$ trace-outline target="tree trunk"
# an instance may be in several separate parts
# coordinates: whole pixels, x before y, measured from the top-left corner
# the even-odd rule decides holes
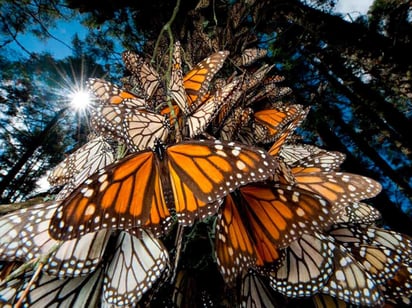
[[[56,114],[47,125],[38,135],[33,137],[32,142],[27,146],[26,150],[15,164],[11,170],[6,174],[0,183],[0,196],[2,196],[7,189],[11,182],[17,175],[25,164],[35,152],[38,148],[42,146],[53,128],[60,118],[68,108],[64,108],[57,112]],[[7,198],[1,198],[2,203],[5,203],[9,202],[10,196],[7,196]]]

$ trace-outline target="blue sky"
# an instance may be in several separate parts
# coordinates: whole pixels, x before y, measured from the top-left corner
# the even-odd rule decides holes
[[[60,40],[52,38],[45,40],[41,40],[32,35],[19,35],[17,38],[24,47],[31,52],[39,52],[48,51],[57,59],[62,59],[72,54],[71,49],[66,44],[70,46],[73,38],[76,33],[79,35],[80,39],[84,38],[88,30],[80,23],[80,15],[79,18],[69,22],[65,21],[58,22],[58,27],[53,29],[49,29],[51,34]],[[343,14],[345,19],[348,19],[348,15],[349,13],[354,20],[360,14],[366,14],[369,7],[372,4],[373,0],[339,0],[334,11]],[[10,50],[16,51],[17,55],[28,56],[15,42],[7,46]]]
[[[349,14],[353,20],[359,16],[359,15],[363,15],[366,14],[369,8],[372,4],[374,0],[340,0],[337,4],[335,11],[339,13],[344,14],[344,19],[348,20]]]
[[[57,59],[62,59],[72,54],[72,51],[69,47],[73,38],[76,33],[77,33],[81,40],[86,36],[87,30],[81,23],[79,19],[76,19],[69,22],[67,21],[60,21],[57,28],[49,29],[49,32],[56,38],[50,38],[45,40],[41,40],[33,35],[27,34],[17,36],[17,40],[28,50],[31,52],[39,52],[48,51]],[[17,43],[13,42],[7,47],[19,52],[24,56],[28,54],[21,50]]]

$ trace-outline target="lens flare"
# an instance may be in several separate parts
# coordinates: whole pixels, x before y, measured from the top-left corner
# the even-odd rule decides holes
[[[87,108],[87,106],[91,103],[91,99],[89,93],[85,91],[77,91],[71,95],[71,105],[74,109],[79,110],[83,110]]]

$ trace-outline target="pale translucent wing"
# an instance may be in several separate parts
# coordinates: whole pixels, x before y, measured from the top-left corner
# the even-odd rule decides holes
[[[137,54],[131,51],[127,51],[122,54],[122,57],[127,69],[132,72],[135,77],[136,77],[136,81],[140,81],[139,87],[142,88],[146,96],[145,98],[148,99],[153,96],[160,85],[160,76],[153,67]]]
[[[270,65],[265,64],[257,70],[251,75],[243,75],[235,78],[235,79],[239,79],[243,81],[242,86],[243,93],[244,92],[249,91],[251,90],[261,83],[264,78],[265,78],[267,74],[274,66],[274,65],[268,66]]]
[[[286,257],[282,262],[282,266],[269,274],[272,287],[279,292],[284,294],[289,297],[293,297],[310,296],[319,292],[320,288],[326,283],[333,270],[333,252],[335,247],[324,237],[319,234],[304,234],[301,238],[291,243],[286,249]]]
[[[306,144],[302,144],[288,143],[290,144],[285,144],[283,145],[281,151],[280,149],[279,155],[283,158],[286,163],[290,165],[306,157],[309,157],[316,154],[323,152],[324,150],[320,148],[313,145]]]
[[[169,126],[166,117],[154,113],[133,111],[134,112],[127,113],[125,117],[124,128],[124,133],[123,137],[127,145],[134,151],[139,151],[154,147],[156,141],[166,141],[169,130]]]
[[[70,181],[73,181],[74,185],[78,185],[89,176],[114,161],[114,156],[110,145],[105,140],[103,137],[98,137],[88,142],[76,151],[71,154],[54,168],[51,172],[48,179],[51,185],[61,185],[66,184]]]
[[[172,68],[170,84],[169,86],[170,90],[170,94],[172,98],[179,107],[183,112],[185,114],[189,114],[190,112],[185,89],[183,82],[183,76],[181,56],[181,46],[179,42],[175,42],[174,49],[172,61]]]
[[[339,224],[332,227],[329,233],[332,236],[343,245],[356,245],[365,244],[380,247],[387,248],[396,252],[401,255],[402,262],[411,263],[412,265],[412,238],[406,235],[394,231],[363,224]]]
[[[167,251],[159,240],[153,237],[151,233],[145,231],[141,233],[143,238],[139,239],[125,232],[121,232],[117,240],[115,252],[111,261],[107,268],[104,276],[103,293],[105,301],[109,304],[120,305],[135,305],[142,297],[145,292],[150,289],[156,281],[168,267],[169,260]]]
[[[355,223],[372,224],[381,219],[382,217],[379,211],[375,208],[365,203],[361,202],[354,202],[349,204],[336,213],[334,219],[334,223]]]
[[[267,50],[266,49],[256,48],[248,48],[250,49],[245,49],[242,53],[242,54],[239,60],[238,58],[237,64],[240,65],[244,66],[248,66],[252,64],[259,59],[260,59],[266,56],[267,52]]]
[[[377,284],[374,280],[354,258],[342,247],[336,247],[334,259],[334,271],[326,284],[321,288],[320,293],[325,293],[344,301],[363,306],[378,306],[382,304],[382,297]]]
[[[132,151],[139,151],[154,147],[155,140],[165,140],[167,137],[169,128],[167,120],[165,116],[140,110],[126,108],[122,106],[98,106],[93,110],[91,123],[94,128],[102,134],[125,142]]]
[[[187,118],[187,123],[189,127],[189,137],[191,138],[204,132],[207,126],[213,119],[215,117],[227,98],[230,96],[234,88],[235,88],[239,82],[235,81],[225,86],[221,89],[217,90],[217,92],[203,104],[196,109],[196,111]]]
[[[284,307],[285,303],[277,298],[273,297],[273,293],[257,274],[254,272],[250,272],[245,274],[242,280],[240,291],[240,306],[244,308],[249,308],[272,307]]]
[[[131,109],[122,106],[108,105],[103,106],[95,106],[91,111],[91,127],[97,132],[104,136],[116,139],[120,141],[124,141],[123,125],[126,114],[130,113]]]
[[[24,307],[78,307],[96,307],[100,301],[102,284],[103,269],[101,267],[93,273],[84,277],[68,278],[63,279],[55,277],[42,273],[31,289],[27,296],[23,302]],[[20,296],[21,296],[27,285],[23,285],[17,297],[16,302]],[[26,275],[26,283],[31,276],[31,275]]]
[[[9,261],[21,261],[25,262],[49,253],[58,242],[51,238],[48,231],[50,220],[54,213],[58,204],[56,203],[49,205],[42,204],[28,209],[18,211],[0,218],[0,258]],[[78,239],[67,241],[62,244],[56,251],[52,253],[43,269],[47,274],[62,277],[74,277],[87,274],[94,271],[103,258],[103,254],[109,238],[109,232],[104,230],[96,233],[90,233]]]
[[[303,158],[296,161],[289,166],[294,169],[294,173],[299,173],[299,168],[308,172],[325,172],[338,171],[346,156],[340,152],[323,151]]]

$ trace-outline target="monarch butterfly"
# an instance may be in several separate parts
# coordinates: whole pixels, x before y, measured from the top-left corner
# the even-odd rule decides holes
[[[368,272],[346,251],[344,247],[338,247],[334,253],[334,269],[332,274],[326,284],[321,288],[320,293],[327,294],[342,300],[356,305],[369,306],[378,306],[382,304],[383,300],[378,285]]]
[[[303,110],[298,114],[296,116],[288,125],[280,130],[273,138],[275,141],[272,145],[268,152],[269,152],[270,155],[274,156],[278,155],[281,150],[283,146],[287,141],[289,139],[290,139],[293,133],[299,125],[303,122],[307,115],[309,111],[309,109],[307,108]]]
[[[233,111],[237,108],[242,108],[237,106],[238,102],[243,93],[241,89],[242,81],[236,78],[229,82],[236,83],[236,87],[233,90],[230,96],[225,100],[216,117],[214,122],[213,129],[213,134],[218,134],[223,128],[230,117],[236,111]]]
[[[183,77],[183,83],[187,96],[187,104],[192,110],[196,108],[201,102],[204,96],[207,92],[209,87],[210,82],[214,76],[220,69],[222,67],[225,60],[230,53],[227,51],[220,51],[213,54],[200,62],[191,70]]]
[[[246,106],[249,106],[266,98],[269,98],[272,102],[277,100],[292,93],[292,89],[288,87],[278,87],[275,82],[271,84],[265,84],[263,88],[256,92],[253,92],[247,95],[245,100],[246,102]]]
[[[206,101],[208,88],[211,80],[213,77],[222,66],[229,53],[228,51],[221,51],[213,54],[199,63],[190,71],[184,76],[183,75],[180,51],[181,47],[179,42],[175,43],[173,57],[173,67],[171,77],[170,88],[171,96],[179,107],[182,112],[186,115],[193,113],[198,107]]]
[[[295,297],[310,296],[318,292],[328,279],[332,273],[333,269],[333,255],[335,246],[328,242],[327,238],[321,234],[316,232],[312,234],[304,234],[298,239],[289,244],[285,251],[285,257],[281,263],[281,266],[275,271],[270,271],[268,275],[270,279],[270,285],[277,291],[289,297]]]
[[[220,135],[221,139],[227,141],[232,140],[236,140],[240,131],[242,127],[247,125],[251,119],[253,112],[252,108],[246,108],[238,107],[233,110],[231,114],[224,122],[221,127],[220,131]]]
[[[48,231],[50,220],[57,206],[57,202],[50,204],[42,204],[38,205],[11,213],[0,218],[0,259],[11,261],[19,261],[26,262],[44,255],[48,254],[51,249],[58,244],[54,239],[50,238]],[[109,239],[110,232],[103,230],[98,232],[90,233],[80,238],[64,242],[57,250],[53,252],[43,267],[43,271],[50,275],[61,277],[74,277],[88,274],[94,271],[101,260],[102,260],[104,251]]]
[[[385,285],[381,288],[386,300],[391,303],[409,306],[411,303],[412,294],[412,290],[410,286],[412,278],[412,265],[405,263],[400,263],[399,267],[394,276],[387,281]]]
[[[345,159],[345,154],[335,151],[327,151],[318,147],[306,144],[284,144],[279,154],[283,159],[286,163],[292,167],[316,167],[319,169],[316,171],[323,171],[327,172],[332,171],[337,171]]]
[[[290,165],[300,160],[310,156],[318,154],[325,151],[325,150],[313,145],[305,144],[289,143],[285,143],[279,153],[279,154],[283,159],[286,163]]]
[[[102,302],[106,304],[123,305],[135,305],[163,274],[169,268],[169,260],[167,251],[158,239],[154,238],[152,234],[146,231],[142,231],[142,238],[139,239],[125,232],[121,232],[118,236],[114,252],[107,264],[100,265],[93,274],[85,277],[67,278],[61,279],[42,273],[40,278],[36,283],[34,289],[30,291],[25,301],[29,306],[36,305],[46,307],[59,303],[65,307],[72,303],[77,303],[82,307],[87,303]],[[86,263],[92,261],[87,259]],[[21,290],[25,289],[24,285]]]
[[[269,76],[264,79],[263,83],[266,85],[266,84],[279,83],[284,81],[285,79],[285,77],[280,75],[272,75],[274,76]]]
[[[310,172],[312,168],[302,168],[296,167],[291,169],[292,173],[298,187],[320,195],[329,201],[333,206],[333,213],[339,212],[350,203],[374,197],[381,191],[381,186],[378,182],[366,177],[354,174],[343,172]]]
[[[255,145],[261,143],[265,140],[266,140],[269,133],[267,127],[264,126],[254,121],[250,121],[249,125],[241,127],[238,133],[238,137],[237,139],[242,143],[251,145]]]
[[[185,114],[190,114],[197,106],[192,105],[192,106],[189,105],[187,96],[185,88],[183,82],[183,74],[181,56],[180,51],[181,47],[180,42],[177,41],[174,46],[174,50],[173,54],[172,63],[171,79],[169,87],[172,98],[179,107],[181,111]]]
[[[274,296],[274,292],[267,287],[261,277],[254,271],[251,271],[243,276],[241,284],[240,293],[240,306],[244,308],[272,307],[284,307],[286,303],[279,298]]]
[[[114,161],[113,151],[110,145],[106,142],[104,138],[100,136],[88,142],[66,158],[55,167],[49,174],[48,180],[51,185],[61,185],[66,184],[70,181],[74,181],[74,185],[76,186],[86,178],[98,170]],[[77,181],[73,179],[78,178]]]
[[[119,305],[132,305],[137,303],[142,297],[145,292],[150,289],[159,277],[161,277],[162,273],[169,270],[169,257],[166,249],[158,239],[154,238],[152,234],[146,231],[142,231],[142,238],[140,239],[125,232],[121,232],[117,239],[115,251],[110,262],[105,269],[103,281],[103,297],[108,304]]]
[[[329,233],[334,239],[351,252],[355,258],[374,279],[378,282],[381,293],[384,293],[385,297],[397,301],[402,301],[412,296],[410,285],[412,280],[411,253],[412,252],[411,239],[407,236],[396,232],[362,224],[340,224],[332,227]]]
[[[165,141],[167,138],[170,128],[167,118],[165,116],[142,110],[128,108],[124,106],[111,106],[98,106],[92,110],[91,117],[91,125],[98,132],[126,143],[129,149],[135,152],[149,148],[153,148],[156,140]]]
[[[371,224],[381,219],[381,215],[379,211],[373,207],[365,203],[361,202],[352,202],[339,211],[334,215],[334,222],[338,224],[339,223],[354,223]]]
[[[197,108],[197,110],[186,118],[186,124],[189,130],[188,136],[191,138],[204,132],[207,126],[213,119],[217,114],[219,110],[223,105],[225,101],[232,93],[232,92],[236,87],[238,83],[237,81],[234,81],[217,90],[214,95],[207,100],[204,104]]]
[[[267,143],[268,142],[273,141],[273,137],[284,127],[289,123],[298,117],[299,117],[303,110],[302,106],[298,105],[292,105],[288,106],[282,106],[278,108],[274,109],[269,109],[258,111],[254,113],[254,117],[257,122],[267,127],[268,131],[268,135],[263,142]]]
[[[156,92],[161,86],[161,80],[159,75],[153,67],[137,54],[131,51],[125,51],[122,55],[123,62],[125,63],[126,69],[132,72],[133,76],[137,78],[133,79],[138,82],[137,86],[145,92],[145,97],[146,101],[150,102],[150,99]],[[153,109],[154,106],[149,106],[149,109]]]
[[[345,159],[345,155],[339,152],[332,152],[323,150],[315,154],[310,155],[300,159],[294,162],[289,164],[294,173],[305,172],[313,172],[311,173],[320,172],[331,172],[339,170],[340,166]]]
[[[265,78],[267,74],[274,66],[274,65],[268,66],[270,65],[265,64],[254,72],[254,73],[250,75],[248,74],[244,74],[240,76],[235,77],[235,80],[239,78],[242,82],[241,85],[241,89],[243,93],[244,93],[251,90],[261,83],[264,78]]]
[[[171,76],[170,89],[171,96],[178,107],[173,109],[175,117],[179,119],[180,124],[186,126],[189,131],[184,133],[185,136],[193,137],[198,134],[203,133],[206,127],[215,116],[225,101],[237,84],[237,82],[233,82],[224,86],[222,89],[218,89],[212,97],[206,93],[211,79],[221,67],[229,52],[219,52],[202,61],[184,77],[183,76],[181,59],[180,54],[180,42],[175,43],[173,57],[173,67]],[[170,106],[168,106],[161,110],[161,114],[171,114]],[[183,121],[180,116],[180,110],[184,115]],[[171,125],[175,122],[171,116]]]
[[[146,108],[145,100],[132,94],[105,80],[96,78],[89,78],[86,82],[87,87],[89,88],[103,105],[123,105],[127,106],[131,108]]]
[[[396,251],[401,255],[401,259],[405,262],[412,263],[412,239],[407,235],[398,233],[394,231],[382,229],[377,227],[363,224],[339,224],[333,226],[328,233],[343,245],[367,244],[373,246],[387,248],[391,250]]]
[[[267,52],[267,50],[266,49],[256,48],[248,48],[250,49],[245,49],[242,53],[241,57],[235,62],[239,65],[244,66],[248,66],[252,64],[259,59],[260,59],[266,56]]]
[[[168,208],[173,200],[166,199],[171,188],[173,194],[174,204],[179,221],[183,224],[192,224],[195,218],[210,215],[202,212],[207,208],[207,204],[215,201],[223,197],[238,186],[265,179],[273,173],[277,166],[277,162],[262,150],[233,143],[225,143],[218,141],[196,141],[184,142],[170,146],[162,150],[160,144],[157,149],[160,153],[160,157],[152,151],[143,151],[126,157],[117,163],[111,165],[89,178],[61,203],[51,221],[50,234],[55,239],[65,240],[80,236],[87,233],[105,228],[118,228],[129,229],[145,225],[153,213],[159,211],[169,216]]]
[[[231,195],[227,196],[221,209],[216,225],[216,255],[219,268],[225,281],[231,283],[241,273],[252,267],[268,265],[272,264],[282,258],[279,249],[287,247],[290,243],[297,239],[304,233],[320,229],[328,225],[327,216],[329,212],[329,205],[323,198],[300,189],[284,185],[275,186],[250,184],[239,189],[239,201],[235,200]]]
[[[101,267],[90,275],[82,277],[60,279],[59,277],[50,276],[45,273],[40,273],[39,277],[23,301],[24,307],[50,307],[54,306],[63,307],[97,307],[100,302],[103,269]],[[10,281],[0,292],[0,303],[2,299],[6,305],[1,307],[13,307],[18,302],[27,286],[27,282],[33,274],[33,272],[28,272],[22,277]]]

